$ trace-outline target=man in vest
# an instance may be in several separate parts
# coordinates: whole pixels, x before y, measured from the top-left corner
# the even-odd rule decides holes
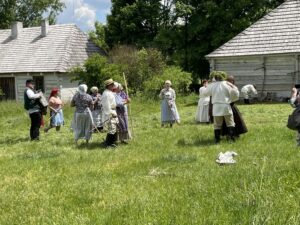
[[[34,89],[34,82],[32,79],[28,79],[27,81],[26,79],[26,89],[24,92],[24,108],[27,110],[31,120],[30,134],[31,140],[39,140],[39,130],[41,125],[42,117],[41,109],[40,105],[39,100],[41,97],[42,93],[37,93]]]
[[[106,121],[106,125],[108,126],[108,132],[106,138],[105,145],[108,147],[116,147],[117,135],[117,127],[118,121],[116,109],[116,105],[115,94],[113,93],[114,85],[114,81],[111,79],[104,81],[105,88],[106,88],[102,95],[102,121]]]

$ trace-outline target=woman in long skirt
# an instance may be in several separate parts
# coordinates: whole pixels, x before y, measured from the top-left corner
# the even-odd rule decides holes
[[[161,123],[162,127],[166,124],[170,124],[170,127],[172,127],[175,122],[179,124],[180,123],[180,119],[178,111],[175,103],[176,95],[175,91],[171,88],[171,84],[172,85],[170,80],[166,80],[168,81],[165,81],[164,87],[161,91],[159,95],[160,98],[162,99],[161,104]]]
[[[91,96],[93,100],[92,104],[93,104],[92,114],[93,118],[94,125],[95,125],[97,129],[95,129],[95,131],[104,129],[103,128],[102,121],[101,122],[102,113],[101,96],[99,92],[98,93],[98,88],[94,86],[94,87],[91,88]]]
[[[92,135],[92,127],[93,123],[91,110],[93,101],[91,96],[86,93],[87,91],[87,87],[84,83],[78,87],[78,91],[74,96],[71,102],[71,107],[75,107],[75,111],[74,118],[72,126],[74,133],[74,137],[76,145],[78,141],[80,139],[85,139],[87,144],[88,143]]]
[[[207,88],[208,82],[207,80],[203,80],[202,85],[203,85],[199,90],[199,97],[198,105],[196,113],[195,120],[200,123],[208,123],[210,122],[209,113],[209,105],[210,97],[203,97],[202,95],[203,91]]]
[[[121,84],[115,82],[115,95],[117,107],[116,108],[118,118],[119,122],[118,127],[118,140],[122,143],[127,143],[127,141],[131,139],[131,136],[129,128],[128,117],[128,112],[127,105],[130,101],[130,97],[129,99],[127,95],[123,90],[123,88]]]
[[[48,132],[50,129],[55,127],[57,132],[58,131],[59,131],[61,127],[64,123],[63,110],[62,111],[63,104],[62,100],[59,97],[59,89],[57,88],[53,88],[50,95],[49,100],[50,116],[50,123],[48,127],[44,129],[44,132]]]

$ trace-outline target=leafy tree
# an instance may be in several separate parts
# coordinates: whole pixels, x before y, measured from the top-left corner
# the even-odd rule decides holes
[[[122,75],[120,67],[119,65],[109,63],[107,58],[102,56],[98,54],[94,54],[89,58],[85,62],[83,67],[76,67],[72,69],[69,73],[73,76],[75,81],[79,81],[79,83],[83,83],[87,84],[88,87],[97,86],[100,90],[104,91],[104,88],[103,84],[105,80],[112,78],[115,80],[120,81],[122,80]]]
[[[120,46],[113,49],[110,53],[110,59],[112,62],[121,66],[122,70],[126,75],[128,83],[132,91],[136,93],[137,92],[143,90],[145,82],[150,79],[154,76],[162,73],[165,67],[165,63],[162,56],[160,52],[154,49],[148,49],[142,48],[140,51],[135,48],[127,46]]]
[[[159,27],[160,21],[160,11],[161,7],[160,0],[112,0],[112,6],[111,15],[107,16],[106,41],[111,48],[116,44],[124,44],[135,45],[139,47],[146,47],[150,46],[153,40],[157,33]]]
[[[101,48],[108,54],[109,48],[105,40],[105,25],[97,21],[95,23],[95,30],[89,32],[89,36],[92,41]]]
[[[10,28],[12,21],[19,21],[23,22],[24,26],[26,27],[39,25],[45,14],[49,15],[47,18],[50,24],[55,24],[57,15],[61,12],[65,6],[61,0],[1,0],[0,7],[0,29],[6,29]]]

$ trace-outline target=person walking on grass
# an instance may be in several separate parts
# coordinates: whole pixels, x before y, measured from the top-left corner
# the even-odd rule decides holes
[[[217,81],[208,85],[207,89],[203,92],[203,96],[209,97],[210,95],[212,98],[213,109],[214,125],[214,129],[215,143],[220,143],[221,130],[224,119],[229,132],[230,139],[234,142],[234,130],[235,124],[234,122],[232,109],[230,103],[237,101],[239,98],[239,92],[237,87],[233,84],[224,80],[228,77],[226,73],[221,71],[213,71],[210,76]]]
[[[92,111],[93,119],[95,125],[97,129],[95,129],[96,132],[103,129],[101,117],[102,117],[102,109],[101,98],[101,94],[99,92],[98,88],[94,86],[90,89],[91,91],[91,96],[93,100],[93,107]]]
[[[64,119],[62,107],[63,107],[63,103],[59,96],[59,89],[57,88],[53,88],[50,95],[49,99],[49,103],[48,107],[50,108],[50,123],[48,127],[44,129],[44,132],[48,132],[50,129],[55,127],[57,132],[58,131],[59,131],[61,127],[64,123]]]
[[[116,105],[117,103],[116,110],[119,122],[118,129],[118,140],[122,143],[127,143],[127,141],[131,139],[131,135],[129,129],[128,117],[128,113],[127,104],[131,103],[130,102],[130,97],[129,99],[127,95],[123,90],[122,84],[115,82],[115,91]]]
[[[161,103],[161,124],[163,128],[165,124],[170,124],[170,127],[172,127],[175,122],[179,124],[180,123],[180,119],[179,114],[177,110],[176,104],[175,102],[176,98],[176,94],[174,90],[174,89],[171,88],[171,84],[172,85],[170,80],[166,80],[164,84],[164,87],[161,91],[159,95],[160,99],[162,100]]]
[[[103,108],[102,115],[102,120],[108,128],[108,131],[105,142],[105,146],[109,148],[110,147],[117,147],[116,142],[117,142],[118,132],[117,134],[118,119],[116,109],[117,105],[116,102],[115,95],[113,91],[115,87],[114,83],[115,82],[111,79],[104,81],[105,89],[105,90],[102,95],[102,110]]]
[[[74,134],[75,143],[77,144],[79,139],[85,139],[85,140],[88,145],[89,140],[91,139],[92,133],[92,125],[93,123],[91,113],[92,103],[93,101],[91,96],[87,94],[87,89],[88,89],[87,85],[83,84],[81,84],[78,88],[78,92],[74,95],[71,101],[71,107],[75,107],[75,112],[72,124],[72,127]]]
[[[34,82],[32,79],[28,79],[27,81],[26,79],[26,88],[24,92],[24,107],[27,111],[30,117],[31,121],[30,133],[30,137],[32,141],[37,140],[39,140],[40,133],[39,130],[41,126],[42,121],[42,117],[41,106],[39,100],[42,96],[42,93],[37,93],[34,88],[35,87]]]
[[[208,81],[207,80],[203,80],[202,82],[202,86],[199,90],[199,98],[198,105],[196,113],[195,120],[200,123],[208,123],[210,122],[209,113],[209,105],[210,97],[203,97],[202,93],[205,91],[208,85]]]
[[[257,94],[257,90],[255,85],[249,84],[244,86],[243,86],[241,90],[242,95],[243,95],[245,105],[246,104],[250,104],[250,97],[256,96]]]

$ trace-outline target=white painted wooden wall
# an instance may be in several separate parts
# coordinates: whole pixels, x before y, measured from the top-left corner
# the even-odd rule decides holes
[[[281,55],[279,56],[269,56],[261,57],[263,56],[249,57],[238,57],[218,58],[210,61],[211,65],[211,70],[221,70],[226,72],[234,76],[236,81],[236,85],[240,88],[247,84],[256,84],[260,95],[263,90],[265,94],[268,92],[276,92],[278,98],[283,97],[281,98],[289,97],[291,88],[293,84],[299,82],[297,73],[298,69],[298,62],[299,64],[298,56],[290,55]],[[265,74],[265,82],[264,79],[264,72]]]

